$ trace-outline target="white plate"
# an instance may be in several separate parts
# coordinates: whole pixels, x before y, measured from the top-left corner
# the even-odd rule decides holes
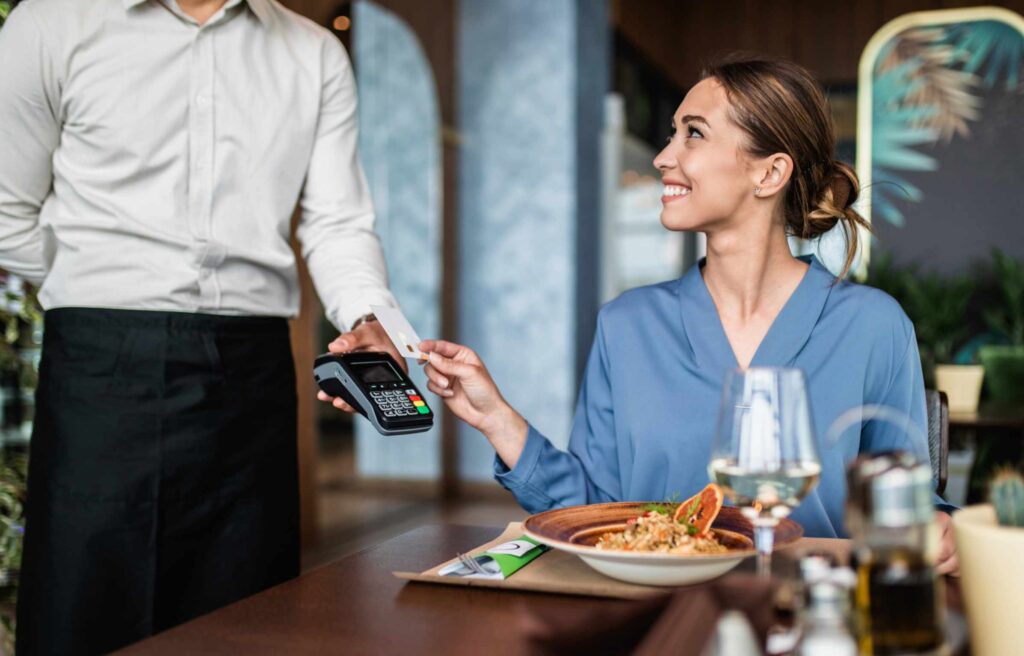
[[[553,510],[531,516],[524,521],[525,532],[528,536],[553,548],[577,555],[592,568],[612,578],[632,583],[657,586],[678,586],[702,582],[718,577],[732,569],[745,558],[754,555],[751,524],[736,508],[724,507],[712,526],[722,539],[733,545],[729,552],[722,554],[699,554],[689,555],[598,549],[592,545],[603,532],[625,529],[625,521],[643,514],[645,502],[620,502],[579,506]],[[785,518],[776,530],[775,550],[792,544],[803,535],[802,527]]]

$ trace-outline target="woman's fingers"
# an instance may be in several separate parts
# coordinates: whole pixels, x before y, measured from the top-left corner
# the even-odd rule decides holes
[[[958,556],[954,555],[953,557],[939,564],[936,568],[936,572],[941,575],[960,576]]]
[[[453,397],[454,393],[451,389],[442,388],[435,384],[435,383],[431,381],[427,383],[428,390],[439,396],[443,398],[448,398]]]
[[[959,575],[959,562],[952,527],[951,517],[945,512],[940,511],[936,513],[936,519],[940,529],[940,540],[938,552],[936,560],[938,564],[935,571],[940,574],[944,574]]]
[[[443,340],[425,340],[419,344],[420,350],[424,352],[435,352],[447,358],[453,358],[461,354],[467,353],[472,353],[472,351],[464,346]]]
[[[442,388],[448,388],[450,385],[450,380],[429,364],[424,367],[424,371],[429,381],[432,382]]]
[[[442,374],[449,377],[464,378],[471,378],[479,371],[478,367],[469,364],[458,362],[442,355],[437,351],[429,353],[429,361],[432,366]]]

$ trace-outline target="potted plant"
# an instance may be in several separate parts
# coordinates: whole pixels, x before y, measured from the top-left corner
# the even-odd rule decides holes
[[[1020,608],[1024,598],[1024,514],[1024,477],[1012,470],[1001,470],[990,483],[990,503],[967,507],[953,514],[954,535],[961,565],[961,583],[970,627],[972,653],[978,656],[1020,653]]]
[[[943,279],[937,274],[911,274],[904,283],[905,309],[914,324],[921,353],[927,383],[947,393],[950,412],[977,412],[984,373],[983,366],[967,362],[957,362],[954,358],[957,347],[963,344],[970,333],[969,310],[975,287],[974,279],[966,274]]]
[[[979,356],[984,367],[989,395],[994,403],[1005,405],[1024,403],[1024,262],[1018,261],[996,248],[993,252],[993,271],[998,292],[985,315],[986,322],[991,330],[1000,337],[1003,344],[986,346],[980,349]]]
[[[27,476],[27,459],[24,454],[10,454],[5,451],[0,451],[0,653],[14,654],[13,638],[18,577],[20,568],[24,520],[23,507]]]

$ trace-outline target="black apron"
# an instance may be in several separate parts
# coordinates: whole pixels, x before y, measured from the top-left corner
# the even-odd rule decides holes
[[[233,317],[167,312],[65,308],[46,312],[35,421],[30,454],[25,542],[18,605],[17,648],[18,654],[94,654],[110,651],[296,576],[299,570],[299,514],[297,468],[295,376],[286,319]]]

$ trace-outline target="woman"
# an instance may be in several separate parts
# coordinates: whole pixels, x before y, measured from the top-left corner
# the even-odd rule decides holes
[[[556,449],[505,401],[479,358],[467,347],[441,341],[426,341],[419,347],[430,354],[427,385],[459,417],[482,432],[496,449],[495,476],[529,510],[616,500],[659,500],[676,494],[685,498],[707,483],[706,469],[725,372],[754,365],[798,367],[806,372],[816,427],[823,433],[843,411],[865,404],[888,405],[906,414],[924,431],[926,424],[923,380],[913,327],[895,300],[878,290],[837,280],[817,260],[792,257],[786,234],[814,239],[840,223],[847,236],[848,252],[843,274],[849,269],[858,245],[858,227],[867,224],[851,207],[860,189],[855,172],[833,157],[835,141],[826,101],[819,87],[805,70],[789,62],[736,58],[711,68],[687,95],[673,118],[674,135],[654,161],[664,180],[662,224],[672,231],[700,231],[707,235],[707,257],[681,279],[628,291],[600,311],[595,339],[582,387],[567,453]],[[823,471],[819,485],[791,515],[811,537],[842,537],[845,465],[860,452],[902,448],[928,458],[925,440],[876,421],[830,445],[818,440]],[[947,513],[938,514],[943,533],[940,572],[958,570]]]

